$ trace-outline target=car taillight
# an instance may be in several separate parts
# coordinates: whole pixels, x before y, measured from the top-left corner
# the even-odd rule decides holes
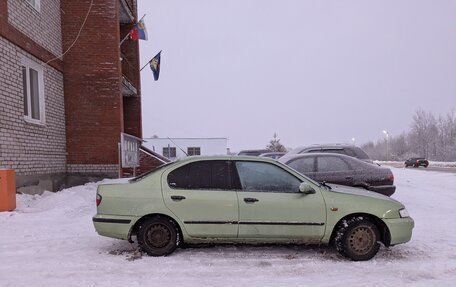
[[[387,176],[387,180],[392,183],[394,182],[394,176],[392,173]]]
[[[96,205],[99,206],[100,202],[101,204],[102,198],[98,193],[96,196]]]
[[[417,165],[419,162],[419,160],[416,160]]]

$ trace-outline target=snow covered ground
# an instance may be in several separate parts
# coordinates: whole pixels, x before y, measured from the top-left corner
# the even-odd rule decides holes
[[[58,193],[47,192],[42,195],[17,195],[17,211],[0,213],[0,286],[79,286],[296,286],[456,286],[456,174],[429,172],[424,173],[416,170],[391,168],[395,175],[397,190],[393,197],[405,204],[416,223],[412,241],[389,249],[383,248],[373,260],[365,262],[351,262],[340,257],[332,248],[324,247],[276,246],[209,246],[179,249],[169,257],[156,258],[137,256],[134,251],[136,246],[127,242],[98,236],[94,230],[91,219],[95,212],[95,192],[98,184],[94,183],[67,189]]]

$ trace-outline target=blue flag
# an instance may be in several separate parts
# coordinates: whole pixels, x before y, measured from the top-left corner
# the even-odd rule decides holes
[[[136,41],[140,39],[144,40],[148,40],[148,36],[144,21],[142,20],[144,19],[140,19],[138,23],[133,27],[129,34],[131,38],[132,39]]]
[[[154,80],[157,81],[159,78],[160,68],[160,64],[161,50],[154,58],[153,57],[149,63],[154,76]]]

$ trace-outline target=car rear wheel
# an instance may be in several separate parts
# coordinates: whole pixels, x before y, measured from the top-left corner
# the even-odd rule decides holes
[[[344,220],[338,227],[335,239],[336,250],[342,255],[354,261],[361,261],[368,260],[375,256],[379,249],[380,245],[378,242],[380,238],[378,228],[370,221],[362,216],[358,216],[348,220]]]
[[[174,222],[166,218],[160,217],[159,216],[146,220],[139,228],[137,236],[138,243],[142,251],[146,252],[149,256],[164,256],[172,253],[177,247],[179,240],[180,235]]]

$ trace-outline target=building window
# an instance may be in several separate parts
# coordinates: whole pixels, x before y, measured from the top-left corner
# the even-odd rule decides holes
[[[187,152],[188,155],[191,156],[197,155],[201,155],[201,151],[200,147],[188,147]]]
[[[26,2],[32,6],[35,10],[40,11],[40,1],[42,0],[25,0],[25,2]]]
[[[174,158],[176,158],[176,147],[164,147],[163,150],[163,156],[169,158],[169,159]]]
[[[38,64],[28,59],[24,58],[22,61],[21,71],[22,73],[23,95],[24,107],[24,116],[26,120],[37,123],[44,123],[44,90],[43,71],[42,67]]]

